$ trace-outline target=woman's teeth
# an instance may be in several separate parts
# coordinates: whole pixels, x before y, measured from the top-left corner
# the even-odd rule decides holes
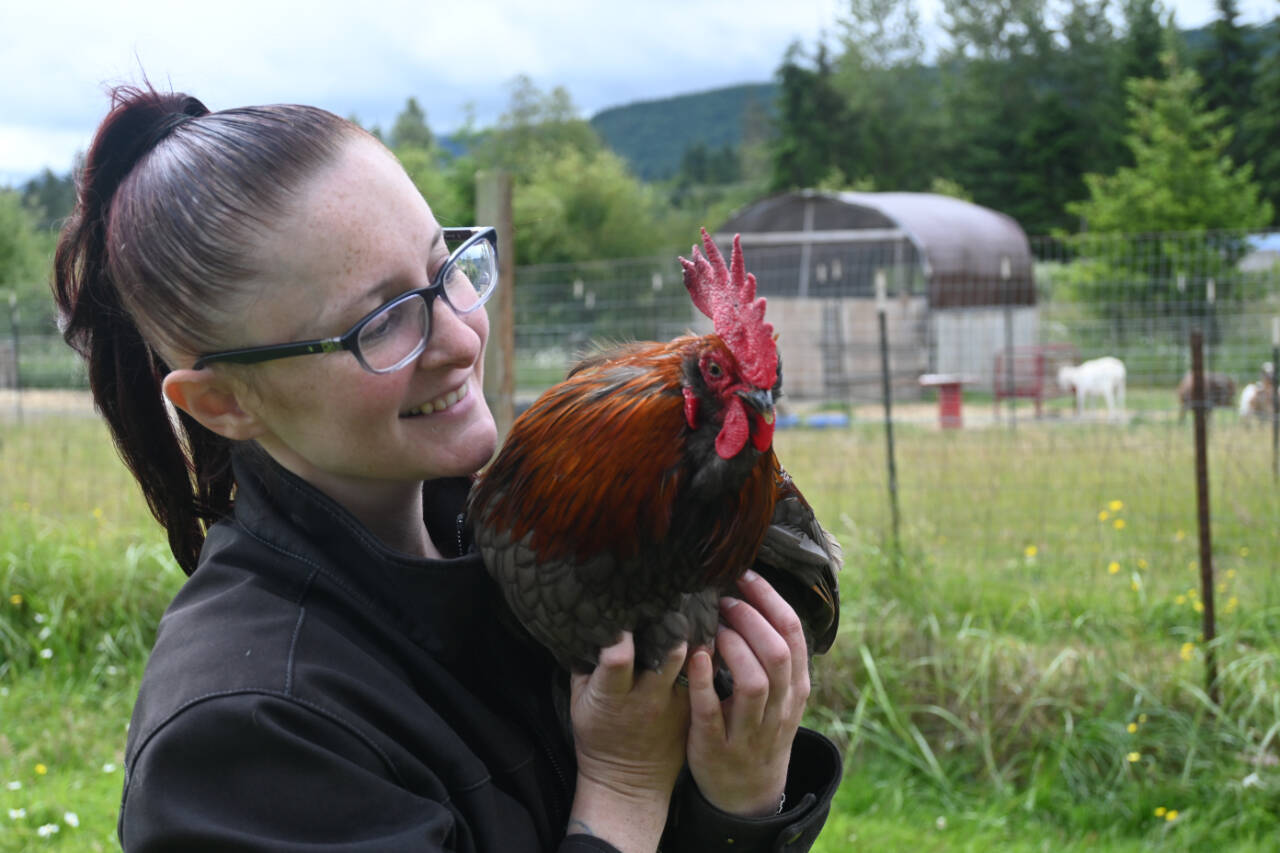
[[[413,416],[442,411],[450,407],[467,396],[469,384],[465,384],[454,391],[405,412],[404,416]]]

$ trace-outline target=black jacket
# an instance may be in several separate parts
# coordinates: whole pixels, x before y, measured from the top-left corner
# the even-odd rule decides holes
[[[415,558],[387,549],[343,508],[257,451],[236,458],[237,494],[234,515],[211,528],[198,567],[163,617],[130,724],[119,834],[124,850],[415,851],[613,851],[613,846],[585,836],[564,837],[575,777],[574,756],[551,700],[557,671],[541,649],[506,628],[497,591],[463,535],[460,511],[470,481],[437,481],[427,484],[425,519],[436,546],[456,552],[442,561]],[[802,729],[794,746],[784,814],[752,821],[723,814],[707,803],[686,777],[674,795],[663,851],[806,851],[821,827],[840,776],[840,756],[828,739]]]

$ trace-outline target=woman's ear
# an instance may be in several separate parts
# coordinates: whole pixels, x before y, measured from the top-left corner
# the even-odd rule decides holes
[[[266,427],[254,413],[241,405],[241,398],[245,393],[242,387],[238,389],[224,377],[207,368],[202,370],[184,369],[171,370],[164,378],[162,385],[163,393],[174,406],[186,412],[209,430],[232,440],[246,440],[255,438],[266,432]]]

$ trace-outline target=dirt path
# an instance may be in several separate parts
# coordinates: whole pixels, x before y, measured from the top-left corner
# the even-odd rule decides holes
[[[20,391],[13,389],[0,389],[0,422],[12,423],[20,419],[42,416],[94,416],[95,412],[89,392],[68,390],[26,389]]]

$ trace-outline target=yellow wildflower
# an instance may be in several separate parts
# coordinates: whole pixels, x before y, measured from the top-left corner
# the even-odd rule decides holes
[[[1233,568],[1234,569],[1228,569],[1225,574],[1228,580],[1233,579],[1237,576],[1237,570]]]
[[[1217,592],[1221,594],[1226,592],[1227,586],[1225,582],[1220,582],[1217,586]]]
[[[1127,731],[1131,734],[1136,733],[1138,729],[1137,723],[1131,722],[1127,725]]]
[[[1185,604],[1186,600],[1186,596],[1181,594],[1175,597],[1175,604],[1180,605]]]
[[[1200,613],[1204,611],[1204,604],[1198,600],[1194,602],[1192,606],[1195,612]]]
[[[1154,815],[1157,817],[1162,817],[1166,815],[1167,810],[1164,806],[1159,806],[1154,809]]]
[[[1126,757],[1129,763],[1134,763],[1138,762],[1141,758],[1141,753],[1134,751],[1128,753]]]
[[[95,519],[100,521],[103,519],[104,515],[103,511],[101,507],[95,507],[92,511],[92,515]]]
[[[48,773],[48,768],[42,763],[37,763],[34,767],[34,772],[38,775],[44,775]]]
[[[1113,561],[1108,565],[1107,569],[1110,574],[1117,574],[1120,570],[1120,565],[1117,561]]]
[[[1101,521],[1106,521],[1109,517],[1109,513],[1105,510],[1103,510],[1098,513],[1098,519],[1101,523]]]
[[[1165,817],[1167,821],[1171,822],[1176,820],[1179,814],[1176,809],[1171,809],[1166,812]]]
[[[16,593],[9,596],[9,603],[15,606],[19,606],[23,603],[23,599],[22,595]]]
[[[1141,724],[1145,724],[1148,720],[1148,715],[1145,713],[1141,713],[1138,718],[1138,722]]]
[[[1109,502],[1109,509],[1114,512],[1118,512],[1122,509],[1124,505],[1122,501],[1118,500],[1113,500]]]
[[[1141,586],[1139,579],[1135,577],[1131,582],[1131,589],[1136,592],[1140,590]]]
[[[1146,560],[1142,558],[1137,559],[1137,565],[1139,569],[1144,569],[1148,568],[1148,564]]]
[[[1239,549],[1239,553],[1241,557],[1247,557],[1249,554],[1249,549],[1247,546],[1243,546]]]
[[[1024,555],[1028,558],[1033,558],[1038,554],[1038,549],[1036,545],[1027,545],[1024,550]]]
[[[1185,539],[1186,535],[1184,530],[1178,529],[1175,534],[1175,541],[1181,542]]]
[[[1190,642],[1186,642],[1181,645],[1180,654],[1181,658],[1185,661],[1190,661],[1193,657],[1195,645]]]
[[[1232,613],[1238,608],[1238,597],[1233,596],[1226,601],[1225,610],[1226,613]]]
[[[1122,518],[1117,518],[1113,523],[1113,527],[1117,530],[1121,530],[1125,528],[1126,524],[1125,520]]]

